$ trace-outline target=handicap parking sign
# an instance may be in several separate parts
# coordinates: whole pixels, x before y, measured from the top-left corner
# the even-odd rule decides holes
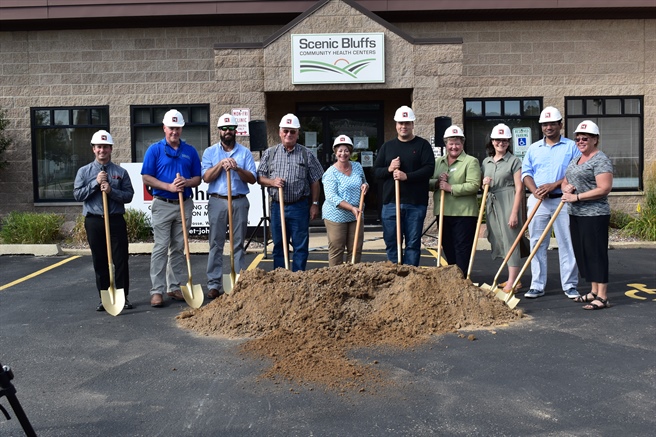
[[[521,158],[525,155],[529,147],[532,143],[532,139],[531,128],[525,127],[518,128],[512,128],[513,136],[513,151],[514,155]]]

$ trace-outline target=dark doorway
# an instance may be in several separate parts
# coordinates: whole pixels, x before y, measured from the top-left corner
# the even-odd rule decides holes
[[[373,174],[373,164],[378,150],[384,141],[384,124],[383,102],[357,102],[297,103],[297,113],[301,123],[301,133],[299,142],[310,148],[317,156],[325,170],[335,162],[332,146],[334,139],[339,135],[348,135],[354,141],[354,149],[351,159],[361,163],[370,188],[365,198],[366,207],[364,217],[364,222],[369,225],[378,223],[378,213],[379,207],[377,183]]]

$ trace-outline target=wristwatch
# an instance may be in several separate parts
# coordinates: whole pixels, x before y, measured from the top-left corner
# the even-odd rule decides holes
[[[318,205],[318,201],[313,201],[312,204],[314,205]]]

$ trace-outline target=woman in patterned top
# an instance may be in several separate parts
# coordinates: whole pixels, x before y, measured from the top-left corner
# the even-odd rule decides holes
[[[591,292],[575,299],[574,301],[587,303],[583,308],[587,310],[595,310],[609,307],[607,291],[609,264],[608,257],[608,230],[610,218],[610,208],[607,196],[611,190],[613,181],[613,167],[609,158],[599,148],[599,128],[593,121],[585,120],[579,124],[575,132],[575,142],[582,155],[572,160],[569,164],[562,185],[562,201],[569,203],[568,209],[570,216],[570,228],[575,256],[581,277],[591,283]]]
[[[330,168],[326,170],[322,178],[325,200],[322,207],[322,211],[329,244],[329,266],[339,265],[344,262],[344,253],[346,248],[347,259],[351,260],[354,249],[356,254],[355,261],[360,262],[363,237],[363,226],[356,230],[358,214],[361,214],[359,204],[361,192],[366,193],[369,188],[361,164],[350,160],[353,144],[350,138],[345,135],[340,135],[334,141],[333,148],[337,161]],[[353,247],[354,238],[357,231],[359,234],[357,249]]]

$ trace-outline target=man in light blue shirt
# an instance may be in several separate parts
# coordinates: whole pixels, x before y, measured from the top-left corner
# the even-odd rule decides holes
[[[235,267],[237,272],[246,268],[244,252],[244,242],[246,237],[248,220],[249,202],[246,196],[249,192],[248,184],[254,184],[256,180],[256,167],[250,150],[240,144],[236,143],[236,133],[237,123],[235,117],[229,114],[223,114],[219,119],[217,126],[219,131],[221,141],[206,149],[202,156],[201,170],[203,181],[209,184],[208,189],[209,198],[208,207],[208,214],[210,229],[209,236],[210,248],[207,267],[208,287],[207,299],[215,299],[224,293],[222,284],[223,266],[223,255],[226,233],[228,225],[228,169],[230,174],[233,221],[233,232]]]
[[[533,250],[560,203],[562,195],[561,184],[564,178],[566,169],[570,161],[581,154],[573,141],[561,136],[562,118],[560,111],[553,107],[547,107],[542,111],[539,121],[545,138],[532,144],[523,160],[521,177],[524,184],[532,193],[527,202],[529,215],[540,199],[541,203],[529,226],[530,242]],[[554,222],[553,227],[557,239],[562,289],[568,298],[573,299],[579,296],[577,289],[578,279],[578,271],[573,250],[569,226],[569,214],[561,213]],[[545,238],[531,262],[532,282],[529,290],[524,296],[528,298],[544,297],[547,275],[547,251],[550,238]]]

